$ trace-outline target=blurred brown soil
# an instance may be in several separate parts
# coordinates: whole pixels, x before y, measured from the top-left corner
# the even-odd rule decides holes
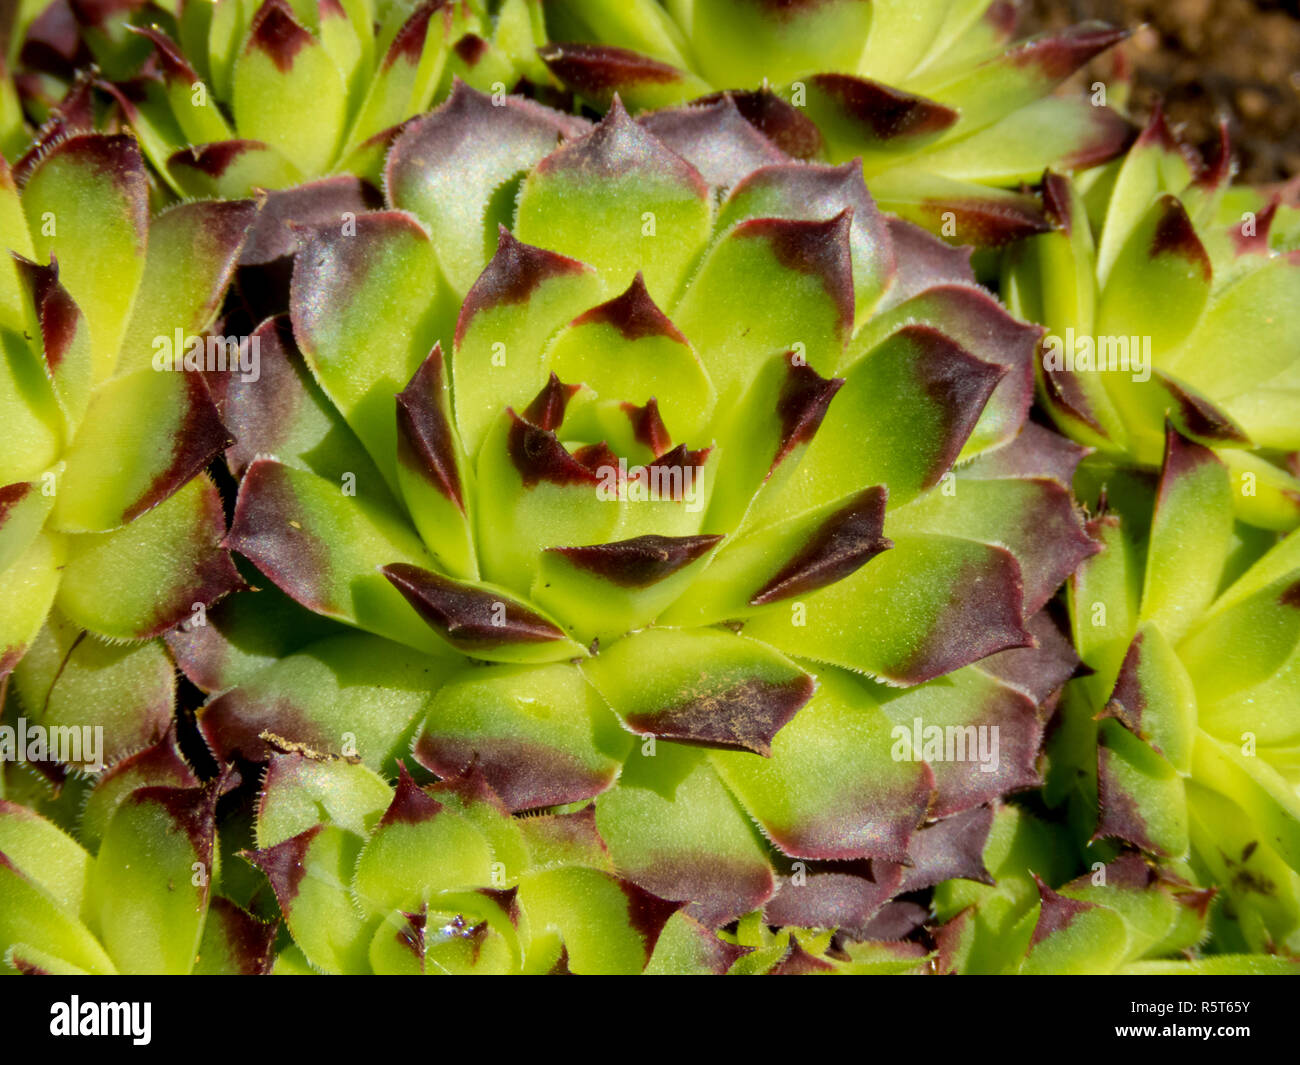
[[[1098,18],[1135,29],[1134,37],[1121,46],[1136,78],[1131,110],[1138,119],[1145,119],[1156,96],[1162,97],[1171,122],[1183,125],[1185,138],[1202,147],[1216,142],[1219,115],[1227,115],[1241,180],[1265,184],[1300,174],[1300,0],[1023,0],[1022,30],[1030,33],[1091,18]],[[1083,74],[1087,81],[1110,78],[1114,60],[1101,56]]]

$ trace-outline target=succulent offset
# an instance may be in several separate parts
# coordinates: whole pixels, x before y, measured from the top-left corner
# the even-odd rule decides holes
[[[45,727],[100,725],[108,763],[160,737],[171,720],[175,682],[171,663],[157,636],[199,613],[241,582],[220,542],[227,528],[220,499],[202,470],[230,441],[200,375],[156,372],[151,363],[155,338],[202,334],[214,318],[257,208],[248,201],[186,203],[149,219],[144,164],[131,137],[89,134],[61,140],[15,174],[0,162],[0,197],[6,258],[0,265],[0,332],[7,355],[0,389],[5,437],[0,454],[0,577],[4,583],[0,629],[0,680],[9,682],[26,718]]]
[[[941,973],[1046,975],[1169,975],[1173,974],[1294,975],[1295,961],[1286,957],[1246,953],[1189,956],[1205,938],[1215,890],[1196,887],[1175,868],[1155,866],[1130,850],[1105,863],[1094,861],[1089,872],[1070,880],[1074,855],[1060,830],[1013,806],[998,810],[984,856],[990,875],[987,883],[951,880],[935,889],[933,905],[936,919],[934,969]]]
[[[180,196],[249,196],[254,189],[280,189],[335,172],[377,177],[389,144],[401,124],[446,94],[454,76],[503,95],[526,75],[546,76],[534,49],[541,41],[541,13],[536,0],[509,0],[491,5],[473,0],[292,0],[188,0],[160,7],[140,1],[79,9],[86,24],[78,45],[91,51],[106,75],[95,82],[118,119],[131,126],[159,176]],[[49,58],[64,30],[52,16],[28,27],[24,53],[56,70],[61,64]],[[75,93],[64,99],[62,83],[43,104],[55,122],[68,120],[68,111],[95,110]]]
[[[1122,152],[1131,138],[1129,124],[1096,95],[1049,95],[1072,73],[1127,34],[1097,21],[1017,41],[1015,5],[987,0],[844,0],[796,5],[772,0],[567,0],[545,4],[550,44],[539,50],[554,75],[580,95],[603,109],[616,92],[633,111],[676,105],[730,90],[748,118],[794,156],[840,162],[861,157],[870,191],[881,207],[964,244],[999,244],[1050,228],[1036,199],[1016,187],[1038,181],[1046,167],[1070,171],[1097,165]]]
[[[1296,677],[1300,639],[1300,536],[1293,532],[1274,545],[1233,523],[1234,488],[1229,467],[1208,448],[1187,439],[1170,426],[1158,487],[1113,480],[1091,528],[1104,549],[1082,565],[1069,584],[1075,646],[1093,673],[1068,684],[1058,730],[1048,745],[1052,769],[1045,795],[1050,803],[1070,802],[1080,827],[1097,840],[1116,839],[1168,860],[1189,860],[1201,882],[1219,887],[1236,922],[1223,934],[1240,949],[1295,952],[1300,940],[1300,858],[1295,746],[1300,734]]]
[[[1300,524],[1300,480],[1284,461],[1300,444],[1300,236],[1296,209],[1283,203],[1280,192],[1268,196],[1229,185],[1231,154],[1225,131],[1217,156],[1208,163],[1174,136],[1158,108],[1142,135],[1112,175],[1082,193],[1065,177],[1049,173],[1044,180],[1044,198],[1059,228],[1008,251],[1003,288],[1011,308],[1031,320],[1044,322],[1059,344],[1045,356],[1039,376],[1044,406],[1062,431],[1097,451],[1095,462],[1158,468],[1164,451],[1166,417],[1186,436],[1214,449],[1233,472],[1237,513],[1244,521],[1283,532]]]

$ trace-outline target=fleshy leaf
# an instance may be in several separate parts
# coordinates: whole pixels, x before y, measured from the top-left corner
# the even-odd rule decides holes
[[[190,973],[199,949],[212,880],[217,879],[215,809],[220,785],[214,782],[201,788],[148,787],[136,790],[122,802],[106,830],[90,880],[87,907],[107,949],[123,972],[180,975]]]
[[[176,730],[172,726],[158,742],[119,761],[99,775],[83,810],[78,834],[88,847],[97,849],[116,810],[131,793],[142,787],[190,788],[199,786],[201,782],[184,759],[177,743]]]
[[[514,196],[518,179],[554,148],[561,136],[572,136],[581,130],[579,122],[511,96],[499,107],[488,97],[457,81],[449,98],[439,108],[409,124],[390,150],[386,167],[386,183],[392,204],[417,216],[428,228],[445,279],[459,295],[467,293],[496,250],[497,228],[513,222]]]
[[[609,294],[619,291],[640,271],[652,296],[665,301],[672,297],[709,230],[710,212],[706,185],[699,173],[628,116],[622,105],[616,102],[605,119],[584,137],[562,147],[541,161],[526,178],[520,192],[516,234],[519,239],[596,266]]]
[[[307,238],[296,256],[290,296],[294,335],[312,371],[395,489],[396,428],[392,410],[392,396],[403,389],[434,345],[433,323],[429,319],[431,299],[438,291],[437,268],[429,236],[410,216],[396,212],[376,212],[357,216],[354,236],[314,233]]]
[[[428,702],[429,696],[446,674],[446,665],[397,644],[364,634],[346,634],[317,642],[282,659],[244,683],[210,702],[200,713],[199,722],[205,738],[223,760],[239,755],[254,762],[268,759],[276,739],[262,739],[262,733],[324,753],[358,757],[373,770],[389,766],[407,742]]]
[[[707,83],[686,71],[657,59],[627,49],[612,46],[569,42],[548,44],[537,50],[548,69],[567,87],[603,110],[607,110],[616,94],[633,111],[649,110],[680,103],[707,90]]]
[[[158,740],[171,721],[175,687],[174,668],[158,641],[132,645],[114,644],[81,630],[55,610],[15,671],[15,686],[29,717],[49,730],[70,730],[74,739],[95,737],[90,744],[73,743],[72,756],[63,761],[98,769]]]
[[[320,173],[327,168],[339,146],[346,113],[346,88],[338,69],[319,41],[297,21],[287,0],[266,0],[253,18],[246,43],[232,70],[232,106],[236,124],[244,136],[265,142],[293,161],[304,174]],[[312,122],[304,123],[298,109],[302,101],[311,100]]]
[[[416,785],[403,770],[392,801],[359,857],[354,883],[358,896],[367,912],[417,909],[436,892],[473,888],[491,882],[493,853],[486,839],[470,822],[444,807]]]
[[[433,652],[441,645],[378,569],[396,560],[429,567],[433,561],[413,530],[387,506],[362,496],[345,497],[343,489],[307,472],[260,459],[247,468],[226,545],[253,561],[278,587],[308,609],[394,639],[422,651]]]
[[[773,738],[813,695],[813,680],[793,663],[760,644],[721,630],[684,630],[650,629],[620,640],[587,663],[582,670],[631,731],[673,741],[770,755]]]
[[[711,929],[761,905],[774,892],[773,874],[754,828],[703,754],[664,742],[647,754],[644,748],[632,754],[617,785],[596,800],[596,823],[620,872],[661,898],[688,902],[687,913]]]
[[[575,260],[524,244],[501,227],[497,252],[467,294],[456,323],[452,375],[456,420],[468,455],[476,457],[492,424],[506,405],[520,409],[533,398],[547,371],[542,345],[554,332],[598,299],[602,286],[594,271]]]
[[[578,381],[599,396],[633,405],[655,401],[664,419],[664,427],[670,439],[694,441],[707,431],[707,420],[713,412],[714,389],[689,342],[650,297],[639,272],[625,292],[615,298],[586,310],[556,336],[549,353],[549,367],[562,381]],[[662,452],[651,447],[653,458]]]
[[[666,902],[632,884],[596,870],[575,868],[533,874],[521,883],[519,893],[520,906],[527,912],[533,940],[525,966],[535,965],[534,950],[540,956],[542,945],[552,936],[560,941],[569,971],[580,975],[629,974],[641,972],[648,962],[665,923],[680,907],[680,903]]]
[[[264,975],[269,973],[273,960],[273,948],[278,925],[274,922],[264,922],[226,898],[216,897],[211,900],[193,971],[195,975]]]
[[[13,950],[15,962],[32,952],[20,949],[25,944],[41,943],[44,953],[52,952],[62,963],[90,973],[110,974],[117,971],[107,953],[78,917],[65,911],[53,897],[16,866],[13,862],[0,851],[0,933],[0,950],[7,959]],[[44,966],[32,966],[39,971],[50,971]]]
[[[1031,637],[1022,625],[1021,580],[1015,557],[1002,548],[942,536],[912,535],[898,537],[892,548],[850,576],[785,609],[759,615],[746,622],[746,633],[789,654],[827,662],[903,685],[920,683],[1002,650],[1030,645]],[[862,602],[877,604],[868,616],[861,613]]]
[[[838,393],[798,468],[758,510],[753,520],[757,524],[802,512],[842,496],[847,487],[838,471],[853,470],[855,486],[882,484],[888,489],[891,508],[901,506],[923,491],[936,485],[956,460],[1005,370],[976,358],[930,326],[918,325],[903,327],[848,371],[844,387]],[[914,442],[907,448],[897,446],[902,439]]]
[[[776,165],[755,169],[736,185],[720,211],[717,226],[719,232],[742,220],[763,217],[780,217],[813,221],[833,218],[848,206],[854,209],[849,232],[855,299],[855,325],[862,325],[893,278],[896,267],[893,248],[884,220],[862,181],[861,166],[850,162],[839,167]]]
[[[674,321],[694,344],[725,408],[743,394],[763,364],[775,354],[793,349],[819,374],[828,375],[838,367],[854,319],[854,294],[851,250],[852,210],[848,207],[831,219],[812,221],[754,217],[735,226],[709,251],[674,314]]]
[[[829,669],[817,674],[818,688],[813,698],[773,740],[771,758],[763,759],[747,752],[711,752],[709,756],[724,782],[782,852],[797,858],[830,859],[876,858],[903,861],[910,838],[923,817],[930,798],[933,778],[925,764],[893,760],[888,720],[860,682]]]
[[[557,623],[498,587],[477,582],[461,582],[413,565],[397,563],[383,567],[382,573],[439,636],[455,649],[482,660],[508,662],[548,662],[583,656],[583,647],[567,637]]]
[[[1162,474],[1154,513],[1142,598],[1141,620],[1154,622],[1171,641],[1177,642],[1212,599],[1218,586],[1232,528],[1232,494],[1225,467],[1210,450],[1184,440],[1175,430],[1169,428]]]
[[[453,422],[449,386],[440,346],[436,346],[397,399],[398,448],[397,481],[416,526],[423,539],[450,573],[471,579],[478,576],[468,505],[470,469]]]
[[[241,580],[228,555],[219,545],[225,530],[220,498],[207,476],[199,475],[154,508],[117,531],[69,536],[68,554],[57,600],[61,611],[82,627],[111,638],[138,639],[157,636],[241,585]]]
[[[669,537],[649,534],[612,543],[549,548],[545,553],[533,589],[533,599],[570,622],[579,641],[608,640],[638,628],[659,615],[665,606],[674,601],[702,572],[720,536]]]
[[[361,837],[333,825],[317,825],[274,846],[242,855],[267,876],[294,941],[313,966],[328,973],[362,973],[367,971],[369,944],[375,922],[364,920],[357,911],[350,889],[355,866],[364,842]]]
[[[365,837],[392,802],[393,788],[371,768],[346,759],[307,754],[298,751],[278,752],[272,754],[267,765],[257,806],[256,837],[261,848],[273,847],[321,822],[330,823]]]
[[[144,272],[148,224],[148,198],[144,164],[134,140],[126,134],[73,136],[52,147],[41,159],[25,183],[23,201],[37,261],[48,262],[52,254],[58,257],[61,280],[89,323],[94,356],[96,382],[110,376],[117,357],[137,287]]]
[[[443,686],[434,697],[424,728],[412,748],[418,762],[443,777],[460,777],[477,761],[487,782],[512,811],[556,805],[592,797],[610,787],[632,742],[593,688],[572,664],[531,667],[504,665],[471,670]]]
[[[196,202],[179,204],[159,214],[151,224],[144,272],[118,364],[119,374],[144,366],[144,352],[152,350],[154,369],[159,368],[160,340],[165,337],[174,359],[167,369],[176,368],[191,337],[203,335],[215,318],[258,210],[252,201]]]
[[[637,120],[666,145],[698,170],[707,183],[714,188],[729,188],[761,166],[786,162],[787,156],[745,119],[728,95],[718,101],[668,110],[652,111]]]
[[[144,367],[112,379],[94,392],[82,428],[66,455],[67,465],[51,517],[53,528],[67,532],[91,533],[117,529],[164,501],[198,473],[230,440],[201,376],[192,373],[158,372]]]

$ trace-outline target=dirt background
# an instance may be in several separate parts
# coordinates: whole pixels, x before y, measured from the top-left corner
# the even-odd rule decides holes
[[[1216,141],[1218,116],[1227,115],[1241,180],[1268,183],[1300,175],[1300,0],[1022,0],[1022,32],[1036,32],[1096,17],[1136,31],[1121,47],[1134,75],[1133,113],[1144,120],[1156,96],[1162,97],[1172,122],[1183,125],[1186,138],[1203,147]],[[1109,79],[1114,70],[1112,58],[1101,57],[1085,71],[1080,83]]]

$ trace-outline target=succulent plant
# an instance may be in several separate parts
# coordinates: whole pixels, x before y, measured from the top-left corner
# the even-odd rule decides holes
[[[1063,171],[1092,166],[1120,154],[1131,139],[1130,126],[1098,96],[1050,96],[1057,84],[1127,34],[1100,22],[1017,42],[1015,5],[989,0],[840,0],[810,5],[761,0],[567,0],[545,5],[550,43],[540,53],[558,79],[595,105],[606,108],[615,92],[634,113],[729,91],[748,118],[792,155],[837,163],[861,157],[868,186],[880,207],[963,243],[998,244],[1049,228],[1037,200],[1016,187],[1037,181],[1047,166]]]
[[[1068,683],[1048,749],[1052,766],[1044,796],[1051,805],[1069,804],[1082,837],[1121,842],[1167,860],[1190,861],[1190,875],[1225,895],[1220,911],[1236,918],[1219,930],[1220,949],[1291,952],[1300,944],[1300,803],[1296,799],[1297,658],[1300,654],[1300,536],[1294,532],[1274,545],[1234,524],[1232,479],[1227,465],[1210,449],[1183,436],[1170,426],[1159,483],[1153,492],[1144,478],[1112,479],[1089,528],[1103,549],[1083,564],[1068,586],[1075,647],[1092,673]]]
[[[989,873],[986,883],[952,879],[935,888],[933,906],[936,921],[934,970],[939,973],[1052,975],[1071,974],[1297,974],[1300,964],[1292,958],[1247,954],[1200,954],[1216,891],[1196,886],[1172,867],[1153,864],[1130,850],[1107,862],[1095,862],[1087,873],[1073,878],[1076,854],[1060,829],[1015,806],[1003,806],[995,816],[983,857]]]
[[[1300,473],[1295,425],[1300,218],[1293,191],[1232,187],[1228,143],[1208,165],[1155,116],[1124,159],[1133,127],[1100,100],[1049,95],[1071,72],[1124,35],[1099,23],[1016,43],[1012,5],[995,2],[696,0],[120,0],[111,4],[22,0],[0,21],[0,314],[0,966],[23,973],[1295,973],[1300,952]],[[1053,362],[1077,336],[1152,354],[1145,376]],[[1002,304],[978,283],[961,243],[1002,245]],[[97,738],[96,745],[14,751],[15,730]]]
[[[234,595],[199,629],[170,638],[182,669],[213,695],[198,722],[218,760],[266,761],[279,750],[352,757],[390,778],[405,751],[453,790],[479,777],[507,812],[592,817],[618,877],[711,929],[761,909],[770,925],[860,931],[890,897],[962,872],[986,802],[1035,782],[1042,713],[1077,661],[1041,608],[1093,547],[1065,487],[1082,450],[1025,419],[1039,329],[1016,322],[971,278],[967,255],[875,210],[856,167],[790,163],[727,102],[632,119],[618,106],[594,129],[520,99],[501,105],[462,85],[440,109],[408,126],[388,155],[389,208],[307,233],[294,261],[290,317],[261,324],[262,379],[224,378],[218,397],[238,444],[226,455],[241,483],[228,543],[296,604],[334,623],[328,634],[265,665],[245,649],[258,645],[260,591]],[[936,729],[972,746],[950,760],[927,745]],[[478,864],[461,887],[491,888]],[[335,966],[293,934],[314,965]],[[292,931],[294,898],[278,891]],[[509,887],[524,873],[503,858]],[[370,949],[371,927],[351,947]]]
[[[149,218],[144,162],[128,135],[84,135],[53,143],[14,174],[0,161],[0,243],[8,250],[0,267],[0,333],[5,349],[0,390],[5,438],[0,458],[0,684],[12,684],[25,721],[43,728],[102,728],[99,768],[158,739],[172,721],[174,668],[157,635],[196,616],[241,582],[220,542],[227,528],[220,498],[203,468],[231,442],[200,373],[157,372],[158,352],[175,338],[201,336],[215,316],[257,208],[249,201],[186,203]],[[92,761],[83,753],[50,773]]]
[[[255,974],[269,971],[277,924],[261,920],[217,892],[222,870],[216,830],[216,805],[230,779],[224,775],[201,785],[166,740],[108,771],[83,819],[83,834],[94,836],[89,850],[35,810],[0,798],[0,957],[7,968],[26,974]]]
[[[1157,469],[1164,453],[1166,417],[1186,436],[1216,450],[1233,474],[1237,512],[1243,520],[1282,532],[1300,524],[1300,482],[1284,464],[1286,454],[1300,449],[1300,425],[1295,416],[1300,392],[1300,237],[1295,230],[1300,213],[1272,196],[1230,186],[1230,150],[1225,132],[1217,157],[1208,164],[1173,135],[1158,107],[1143,134],[1109,179],[1082,193],[1065,176],[1046,175],[1043,195],[1058,228],[1007,251],[1003,291],[1014,312],[1047,325],[1051,333],[1039,372],[1043,404],[1061,430],[1098,451],[1095,461]]]
[[[689,913],[683,900],[665,901],[618,874],[591,807],[513,817],[479,771],[421,788],[402,767],[395,788],[362,764],[295,751],[278,751],[270,756],[257,806],[257,848],[243,855],[267,874],[294,942],[277,956],[274,971],[401,974],[528,973],[675,973],[913,972],[927,969],[929,953],[917,942],[838,942],[832,929],[770,929],[757,911],[719,935]]]
[[[280,189],[335,172],[377,177],[397,127],[445,95],[454,76],[503,95],[529,74],[548,80],[534,50],[541,41],[541,14],[536,0],[249,0],[184,0],[163,10],[142,2],[86,7],[79,44],[106,68],[97,85],[108,92],[120,120],[132,126],[156,171],[179,196],[242,197],[256,189]],[[51,105],[56,118],[70,106],[63,101]]]

